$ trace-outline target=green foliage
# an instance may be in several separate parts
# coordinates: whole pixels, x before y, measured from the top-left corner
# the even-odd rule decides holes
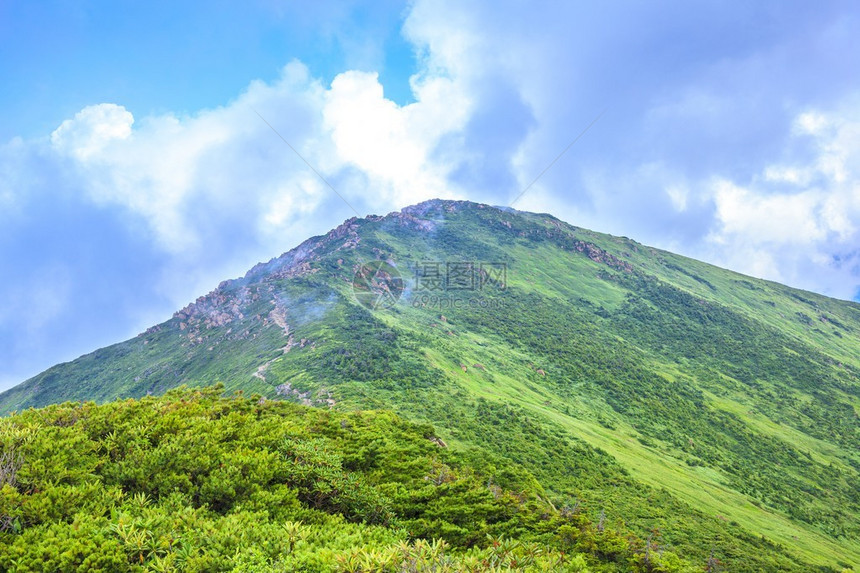
[[[13,482],[8,480],[0,490],[0,512],[11,517],[16,525],[0,533],[0,569],[14,571],[495,571],[639,571],[636,542],[610,529],[597,530],[583,515],[555,511],[533,490],[509,491],[492,484],[484,475],[470,468],[458,454],[440,446],[431,426],[413,424],[384,411],[340,414],[257,398],[221,398],[222,386],[199,390],[175,389],[163,397],[105,403],[65,403],[0,419],[0,441],[4,452],[20,452],[23,461]],[[675,572],[683,570],[684,562],[672,557]]]

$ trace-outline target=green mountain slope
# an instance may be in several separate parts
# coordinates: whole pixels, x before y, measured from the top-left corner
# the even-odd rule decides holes
[[[444,440],[479,463],[484,455],[498,456],[532,472],[555,505],[618,521],[703,565],[712,551],[731,571],[860,569],[860,306],[744,276],[620,238],[572,227],[548,215],[523,213],[464,202],[430,201],[384,217],[356,218],[219,288],[138,337],[53,368],[0,395],[0,412],[70,400],[103,400],[162,392],[179,384],[202,385],[214,383],[325,408],[346,409],[387,408],[418,422],[432,422]],[[365,308],[366,293],[354,294],[355,273],[363,263],[386,260],[403,276],[405,289],[395,305]],[[399,285],[382,276],[370,288],[382,293]]]

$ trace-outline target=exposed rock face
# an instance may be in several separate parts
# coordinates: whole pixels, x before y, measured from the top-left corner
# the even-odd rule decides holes
[[[393,212],[387,216],[387,219],[391,220],[402,226],[424,232],[432,231],[437,228],[437,224],[435,221],[421,218],[407,211],[402,211],[400,212]]]
[[[468,203],[463,201],[449,200],[433,199],[402,209],[400,213],[412,216],[418,218],[425,218],[433,215],[440,216],[446,213],[453,213]]]
[[[313,259],[314,253],[322,241],[322,237],[314,237],[305,241],[295,248],[265,263],[260,263],[251,268],[241,280],[249,281],[265,279],[272,276],[296,276],[300,271],[302,263],[308,262]],[[227,281],[228,286],[235,281]]]
[[[312,393],[308,390],[303,392],[297,389],[293,388],[291,383],[286,383],[278,386],[276,389],[277,394],[286,398],[290,399],[307,406],[327,406],[331,408],[337,404],[331,392],[325,389],[321,389],[317,392],[315,397],[312,397]]]
[[[286,253],[265,263],[258,263],[242,278],[222,282],[216,289],[187,306],[172,316],[179,321],[179,327],[187,336],[190,344],[200,344],[205,337],[204,330],[226,326],[245,317],[243,309],[260,299],[261,294],[275,293],[276,289],[272,286],[274,281],[309,275],[319,271],[311,264],[320,259],[318,252],[338,241],[344,241],[338,248],[354,248],[360,240],[357,233],[359,225],[358,220],[354,218],[347,221],[323,237],[314,237]],[[272,300],[273,308],[268,314],[253,317],[265,324],[273,324],[284,330],[285,335],[289,336],[289,328],[286,321],[286,307],[275,298]],[[232,336],[242,337],[248,334],[246,330],[238,330]],[[155,327],[144,334],[158,333]]]
[[[278,300],[273,300],[275,307],[270,311],[268,316],[269,320],[284,330],[284,335],[289,336],[290,332],[290,328],[287,322],[287,310]]]
[[[440,438],[435,436],[433,436],[428,439],[432,442],[437,446],[443,448],[447,448],[447,444]]]
[[[325,242],[332,243],[345,239],[342,244],[335,249],[337,251],[347,249],[356,249],[361,240],[358,234],[359,225],[358,218],[352,217],[330,232],[325,237]]]
[[[631,264],[618,258],[593,244],[577,240],[574,243],[574,247],[577,251],[582,253],[595,262],[601,263],[616,269],[626,272],[632,272],[633,268]]]
[[[259,298],[258,293],[253,293],[246,287],[242,287],[236,293],[231,293],[226,290],[226,284],[222,283],[218,288],[207,295],[200,297],[195,301],[173,315],[174,319],[178,319],[180,330],[185,331],[189,340],[192,344],[200,344],[203,339],[201,333],[210,329],[226,326],[237,320],[243,320],[245,316],[242,310],[245,306]],[[146,334],[152,334],[148,330]]]

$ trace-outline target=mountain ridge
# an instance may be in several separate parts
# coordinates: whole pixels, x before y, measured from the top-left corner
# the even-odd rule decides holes
[[[631,241],[571,226],[553,217],[466,202],[432,200],[385,215],[349,219],[336,228],[227,281],[137,337],[53,368],[0,395],[0,412],[68,400],[102,400],[161,392],[184,383],[205,385],[223,380],[227,387],[333,409],[389,408],[407,417],[436,425],[447,443],[459,448],[492,451],[520,464],[537,477],[557,505],[583,503],[629,521],[640,533],[659,525],[668,545],[701,557],[710,539],[734,570],[763,570],[759,551],[783,570],[860,565],[858,419],[860,408],[860,305],[749,277]],[[421,265],[470,265],[473,281],[484,264],[505,265],[505,288],[421,291]],[[369,261],[383,261],[399,270],[405,286],[399,300],[389,308],[366,308],[354,296],[356,273]]]

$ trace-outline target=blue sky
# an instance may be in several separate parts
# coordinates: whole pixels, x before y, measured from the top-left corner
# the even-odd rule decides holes
[[[362,2],[29,2],[6,0],[0,11],[0,390],[57,363],[136,334],[227,279],[354,215],[259,119],[258,111],[363,214],[386,213],[434,196],[508,204],[603,110],[605,115],[514,206],[554,214],[574,224],[622,235],[732,269],[850,300],[860,290],[860,10],[854,2],[472,2],[466,1]]]

